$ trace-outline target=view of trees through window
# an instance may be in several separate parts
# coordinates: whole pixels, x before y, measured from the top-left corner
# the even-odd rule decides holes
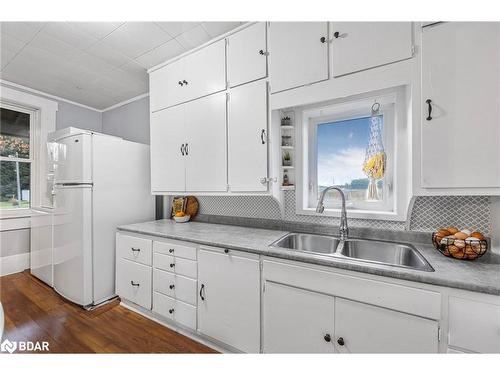
[[[366,149],[369,140],[370,130],[370,116],[317,124],[317,182],[318,194],[328,186],[334,185],[343,188],[347,201],[365,201],[369,180],[363,169]],[[334,191],[330,191],[327,195],[327,200],[338,200],[338,194]],[[376,183],[382,196],[383,179]]]
[[[0,128],[0,209],[5,208],[28,208],[30,204],[30,170],[31,166],[30,153],[30,114],[17,111],[2,107],[0,110],[1,117]]]

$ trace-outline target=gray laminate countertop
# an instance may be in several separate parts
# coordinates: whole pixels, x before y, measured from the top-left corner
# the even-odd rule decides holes
[[[456,288],[496,295],[500,295],[500,255],[491,252],[474,261],[465,261],[448,258],[442,255],[430,243],[412,243],[434,268],[435,272],[428,272],[351,260],[342,259],[326,255],[314,255],[298,251],[269,247],[269,245],[289,232],[285,231],[264,229],[231,225],[214,224],[199,222],[191,222],[179,224],[169,219],[119,226],[118,230],[136,233],[198,243],[204,245],[227,248],[292,260],[395,278],[441,286]]]

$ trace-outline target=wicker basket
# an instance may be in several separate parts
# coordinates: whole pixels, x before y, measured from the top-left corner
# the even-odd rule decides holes
[[[464,260],[473,260],[478,258],[485,254],[488,249],[488,244],[486,240],[474,239],[468,239],[464,240],[453,238],[453,236],[440,237],[437,232],[432,234],[432,241],[437,250],[446,256]]]

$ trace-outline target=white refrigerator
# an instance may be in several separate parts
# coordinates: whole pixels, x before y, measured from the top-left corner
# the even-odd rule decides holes
[[[49,158],[54,167],[53,198],[53,287],[60,295],[73,302],[84,307],[90,307],[101,303],[115,296],[115,235],[117,226],[130,223],[154,220],[154,201],[150,187],[150,161],[149,146],[124,140],[121,138],[74,128],[67,128],[53,133],[49,137]]]

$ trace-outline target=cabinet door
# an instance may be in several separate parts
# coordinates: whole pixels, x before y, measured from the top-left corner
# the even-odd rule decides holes
[[[231,91],[228,106],[228,173],[230,190],[234,192],[267,191],[267,183],[261,183],[261,179],[267,177],[267,157],[268,153],[267,136],[267,120],[268,116],[267,105],[267,82],[263,80],[241,86]]]
[[[228,66],[228,78],[230,87],[232,87],[248,82],[263,78],[267,76],[267,54],[266,31],[266,23],[260,22],[249,27],[228,37],[228,50],[227,54]]]
[[[185,99],[187,87],[181,84],[184,77],[184,60],[180,59],[170,64],[156,70],[150,73],[150,104],[152,112],[183,102]]]
[[[258,258],[250,258],[230,250],[229,253],[200,250],[198,261],[198,285],[201,298],[198,298],[198,328],[200,332],[244,352],[258,353],[260,348],[260,274]]]
[[[151,114],[150,136],[151,158],[151,186],[153,192],[172,191],[185,191],[185,162],[186,158],[183,154],[181,147],[186,142],[185,115],[185,107],[181,105],[159,111]]]
[[[186,144],[186,190],[191,191],[227,191],[227,159],[226,126],[226,93],[218,93],[186,104],[186,116],[187,134],[185,134]]]
[[[269,59],[270,67],[271,91],[276,92],[328,79],[328,24],[325,22],[272,22],[269,29],[270,53]],[[323,43],[321,38],[325,38]]]
[[[335,298],[335,339],[334,344],[339,352],[348,353],[438,353],[438,322],[383,308],[339,298]],[[338,344],[342,338],[343,345]]]
[[[496,188],[500,186],[500,23],[476,22],[457,23],[451,22],[424,28],[422,34],[422,85],[421,168],[422,188]],[[429,119],[427,100],[431,100],[430,104],[432,111]]]
[[[333,76],[337,77],[346,74],[406,59],[412,57],[412,26],[410,22],[334,22],[332,25],[332,46]]]
[[[199,50],[185,57],[184,60],[185,68],[183,81],[184,79],[188,83],[183,86],[187,100],[195,99],[213,93],[224,90],[226,86],[225,53],[225,40],[221,40]]]
[[[273,282],[266,281],[263,297],[264,308],[263,319],[263,352],[268,353],[332,353],[334,349],[333,338],[334,298],[330,296]]]

